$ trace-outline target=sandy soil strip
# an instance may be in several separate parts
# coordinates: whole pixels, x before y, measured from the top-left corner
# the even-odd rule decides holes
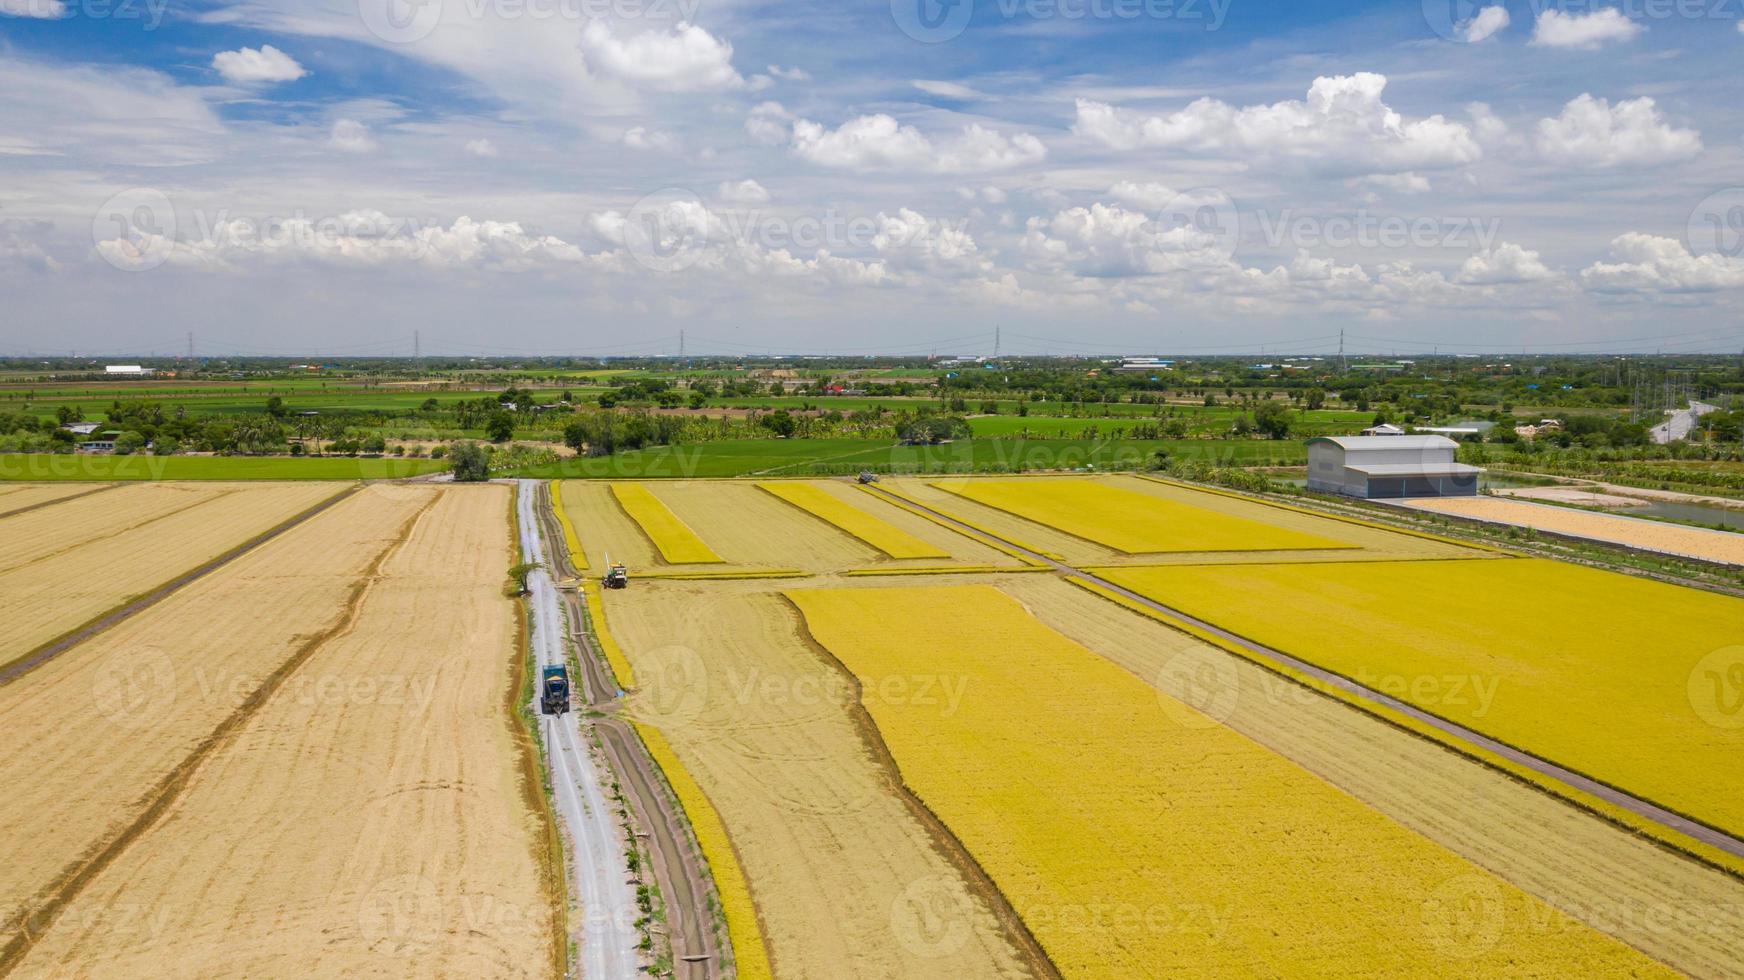
[[[1024,603],[1040,621],[1119,665],[1190,708],[1174,719],[1183,726],[1223,723],[1297,763],[1411,829],[1474,862],[1550,905],[1679,969],[1698,976],[1744,976],[1744,948],[1726,938],[1744,933],[1744,881],[1683,857],[1516,780],[1293,683],[1273,673],[1055,579],[1036,576],[1001,579],[999,587]],[[1508,916],[1495,936],[1553,928],[1556,922]],[[1451,679],[1435,678],[1447,698],[1483,697],[1467,683],[1457,692]]]
[[[100,536],[0,575],[0,619],[10,624],[0,640],[0,663],[4,663],[136,596],[267,530],[338,491],[332,484],[264,484],[245,489],[193,491],[196,499],[212,493],[220,494],[196,506],[186,507],[187,496],[172,497],[184,508],[117,536]],[[107,514],[108,504],[128,491],[119,490],[27,515],[29,521],[93,509]],[[116,511],[112,520],[125,525],[138,519],[133,510]],[[160,493],[178,493],[159,484]],[[158,507],[163,500],[153,498],[151,507]]]
[[[157,605],[0,689],[0,728],[15,735],[11,749],[0,756],[0,783],[12,788],[0,797],[0,823],[13,839],[31,841],[0,863],[0,899],[8,909],[31,909],[56,880],[137,818],[151,792],[252,692],[307,639],[338,622],[358,575],[393,542],[400,526],[431,499],[432,490],[381,486],[368,488]]]
[[[755,583],[647,584],[605,596],[611,630],[633,663],[638,692],[625,707],[628,714],[666,734],[684,767],[714,802],[752,889],[777,977],[1013,977],[1027,974],[1023,961],[986,900],[940,850],[940,844],[908,807],[890,773],[882,767],[849,716],[840,676],[808,646],[793,609]],[[939,903],[971,911],[944,936],[933,933],[933,911]]]
[[[540,889],[537,822],[521,796],[517,751],[498,711],[514,654],[515,607],[498,592],[509,556],[503,488],[447,488],[365,590],[355,621],[321,647],[189,784],[170,816],[107,869],[25,961],[20,975],[75,973],[170,976],[241,974],[535,976],[548,970],[554,911]],[[117,930],[104,915],[124,907],[156,910],[130,930]]]
[[[1412,500],[1405,504],[1413,509],[1468,517],[1582,537],[1648,550],[1735,564],[1744,564],[1744,534],[1691,527],[1608,514],[1586,512],[1549,505],[1479,496],[1475,497]]]

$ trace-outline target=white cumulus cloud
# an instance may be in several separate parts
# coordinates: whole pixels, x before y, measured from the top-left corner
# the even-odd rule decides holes
[[[492,141],[487,138],[477,138],[467,142],[464,147],[467,153],[480,158],[494,158],[499,155],[499,151]]]
[[[1511,18],[1505,6],[1498,4],[1481,9],[1470,21],[1460,26],[1459,31],[1461,39],[1469,43],[1477,43],[1489,39],[1510,25]]]
[[[1591,289],[1601,292],[1700,292],[1744,288],[1744,258],[1715,254],[1694,255],[1678,240],[1631,231],[1616,238],[1611,245],[1612,262],[1596,262],[1581,272],[1582,281]]]
[[[1536,22],[1531,44],[1539,46],[1585,50],[1594,50],[1608,43],[1629,41],[1646,30],[1615,8],[1602,8],[1587,14],[1566,13],[1553,8],[1542,11]]]
[[[582,32],[581,49],[589,65],[601,72],[635,85],[675,92],[739,88],[747,83],[731,65],[732,45],[694,24],[679,24],[670,31],[655,29],[619,38],[603,20],[591,20]]]
[[[1641,166],[1691,158],[1702,151],[1702,139],[1696,130],[1675,128],[1664,120],[1651,96],[1621,101],[1613,105],[1606,100],[1584,93],[1567,103],[1558,117],[1539,120],[1535,141],[1541,154],[1554,162],[1578,167],[1599,169],[1623,166]]]
[[[753,178],[735,182],[723,182],[718,186],[717,195],[721,201],[738,204],[759,204],[768,202],[770,198],[769,192]]]
[[[911,125],[903,125],[887,114],[872,114],[849,120],[833,131],[810,120],[796,120],[792,127],[792,147],[799,156],[821,166],[855,170],[890,170],[947,173],[972,173],[999,170],[1040,162],[1047,150],[1035,136],[1021,132],[1009,135],[971,123],[957,135],[933,139]]]
[[[1410,121],[1382,101],[1387,77],[1372,72],[1345,76],[1316,77],[1304,99],[1237,108],[1218,99],[1203,98],[1174,113],[1160,116],[1140,116],[1100,102],[1079,98],[1074,131],[1114,149],[1177,149],[1205,155],[1306,164],[1314,168],[1356,174],[1458,167],[1478,160],[1483,153],[1468,127],[1437,114]]]
[[[362,153],[373,151],[377,145],[369,129],[364,123],[351,119],[342,118],[336,121],[331,128],[330,141],[335,148],[349,152]]]
[[[1555,278],[1557,274],[1544,265],[1538,253],[1513,243],[1501,242],[1493,249],[1487,249],[1469,257],[1463,264],[1456,281],[1464,284],[1479,285],[1508,284],[1540,281]]]
[[[308,73],[295,59],[271,45],[263,45],[258,49],[244,48],[234,51],[220,52],[213,57],[212,66],[227,80],[236,84],[257,84],[287,82],[302,78]]]

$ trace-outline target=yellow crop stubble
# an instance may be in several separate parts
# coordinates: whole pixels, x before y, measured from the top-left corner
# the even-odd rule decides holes
[[[677,565],[722,563],[723,559],[718,556],[645,485],[634,483],[612,483],[611,489],[619,504],[653,542],[667,563]]]
[[[1283,528],[1090,480],[1034,478],[1011,480],[959,479],[932,482],[933,487],[1127,554],[1209,551],[1246,551],[1344,549],[1355,547],[1350,543]]]
[[[841,500],[819,487],[798,481],[758,482],[758,487],[776,497],[826,522],[894,559],[944,559],[952,557],[942,550],[877,518]]]
[[[1743,664],[1744,603],[1738,599],[1548,560],[1512,560],[1106,569],[1102,577],[1194,616],[1353,679],[1442,717],[1730,832],[1744,832],[1744,801],[1735,776],[1744,748],[1744,722],[1735,722],[1737,702],[1709,683],[1709,669],[1723,682],[1728,664]]]
[[[1668,972],[1626,946],[1576,923],[1450,852],[1418,836],[1282,758],[1219,724],[1186,724],[1194,712],[1035,620],[1012,598],[986,585],[792,591],[814,637],[861,680],[864,702],[910,789],[947,825],[998,885],[1064,975],[1095,977],[1238,974],[1444,975],[1453,963],[1462,972],[1649,974]],[[951,625],[924,643],[885,627],[900,620]],[[1485,912],[1485,928],[1473,930],[1462,914],[1475,901]]]

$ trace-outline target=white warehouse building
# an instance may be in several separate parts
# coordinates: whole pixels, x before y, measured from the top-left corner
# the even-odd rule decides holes
[[[1477,493],[1480,468],[1455,462],[1458,442],[1442,436],[1387,436],[1316,437],[1307,442],[1309,465],[1307,489],[1369,499],[1441,496],[1469,496]]]

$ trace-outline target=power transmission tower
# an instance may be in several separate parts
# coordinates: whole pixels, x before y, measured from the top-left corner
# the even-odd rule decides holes
[[[421,368],[421,331],[414,330],[414,369],[417,370]]]
[[[1338,354],[1341,374],[1347,373],[1348,368],[1345,356],[1345,331],[1341,328],[1339,339],[1339,350]]]
[[[186,361],[193,362],[195,355],[194,336],[192,331],[188,331],[186,337]]]
[[[993,355],[996,360],[1000,355],[1001,341],[1001,327],[996,324],[995,343]]]

